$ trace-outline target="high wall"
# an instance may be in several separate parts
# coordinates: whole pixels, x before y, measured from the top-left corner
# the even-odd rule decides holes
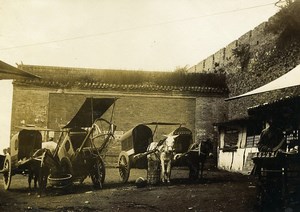
[[[293,69],[296,65],[300,64],[300,41],[296,39],[287,40],[284,44],[279,43],[280,33],[272,33],[266,28],[275,21],[276,15],[265,22],[248,32],[204,60],[189,69],[188,72],[217,72],[226,73],[226,79],[230,94],[229,96],[234,96],[239,95],[261,86],[275,79]],[[228,106],[228,118],[231,119],[242,118],[247,116],[247,108],[260,104],[282,98],[286,96],[299,95],[300,93],[300,89],[296,87],[271,92],[243,98],[222,103]],[[241,52],[241,56],[234,55],[233,50],[241,50],[242,47],[249,48]],[[243,66],[241,60],[245,59],[244,68]]]
[[[267,22],[264,22],[252,30],[246,33],[236,40],[233,41],[225,47],[221,49],[212,55],[211,55],[202,61],[188,69],[188,72],[213,72],[218,70],[218,68],[222,67],[226,67],[236,65],[236,59],[232,51],[234,49],[239,45],[244,44],[250,44],[250,49],[254,50],[258,46],[263,44],[267,39],[269,42],[270,37],[268,35],[266,38],[266,34],[264,30],[266,26]],[[238,71],[240,67],[235,68],[226,69],[227,74],[228,73],[234,73]]]

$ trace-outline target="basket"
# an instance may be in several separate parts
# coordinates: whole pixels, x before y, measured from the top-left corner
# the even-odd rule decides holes
[[[147,178],[147,180],[148,184],[152,185],[156,185],[160,183],[160,161],[156,160],[158,161],[148,160]]]

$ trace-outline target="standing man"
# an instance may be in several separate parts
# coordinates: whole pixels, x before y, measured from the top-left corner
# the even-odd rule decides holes
[[[270,119],[268,122],[268,124],[269,126],[262,131],[260,137],[260,139],[257,145],[259,151],[262,152],[274,152],[279,150],[280,151],[285,151],[286,149],[286,142],[280,125],[279,120],[274,119]]]

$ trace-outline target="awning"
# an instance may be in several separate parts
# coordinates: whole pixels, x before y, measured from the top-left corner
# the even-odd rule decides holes
[[[40,77],[30,73],[17,68],[6,63],[0,60],[0,79],[15,79],[21,77],[39,78],[41,78]]]
[[[255,116],[264,119],[267,117],[272,117],[277,116],[290,114],[294,114],[293,116],[297,118],[300,111],[299,105],[300,103],[300,96],[289,96],[291,97],[287,97],[283,98],[270,102],[248,108],[248,112],[249,116]]]
[[[113,105],[116,100],[116,98],[86,98],[85,102],[83,104],[77,113],[69,123],[65,126],[62,128],[74,128],[91,127],[94,122],[97,118],[99,118]]]
[[[287,73],[280,77],[269,83],[246,93],[236,96],[225,99],[225,101],[232,100],[256,94],[285,88],[296,86],[300,85],[300,64],[293,69]]]

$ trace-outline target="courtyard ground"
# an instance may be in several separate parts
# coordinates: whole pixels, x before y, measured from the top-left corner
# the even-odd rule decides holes
[[[255,186],[251,177],[239,174],[215,170],[211,170],[205,171],[203,180],[196,182],[188,182],[188,170],[176,169],[172,170],[172,181],[170,185],[147,186],[142,188],[137,188],[134,181],[139,177],[146,178],[146,170],[132,169],[128,184],[124,184],[120,182],[120,177],[116,168],[108,168],[107,170],[104,188],[100,190],[95,190],[89,178],[85,180],[83,185],[75,185],[67,191],[48,187],[46,193],[39,197],[34,193],[29,193],[27,187],[27,177],[20,175],[13,176],[10,191],[5,191],[1,185],[0,192],[0,211],[175,211],[220,211],[232,211],[236,212],[247,211],[256,211],[255,206]]]

